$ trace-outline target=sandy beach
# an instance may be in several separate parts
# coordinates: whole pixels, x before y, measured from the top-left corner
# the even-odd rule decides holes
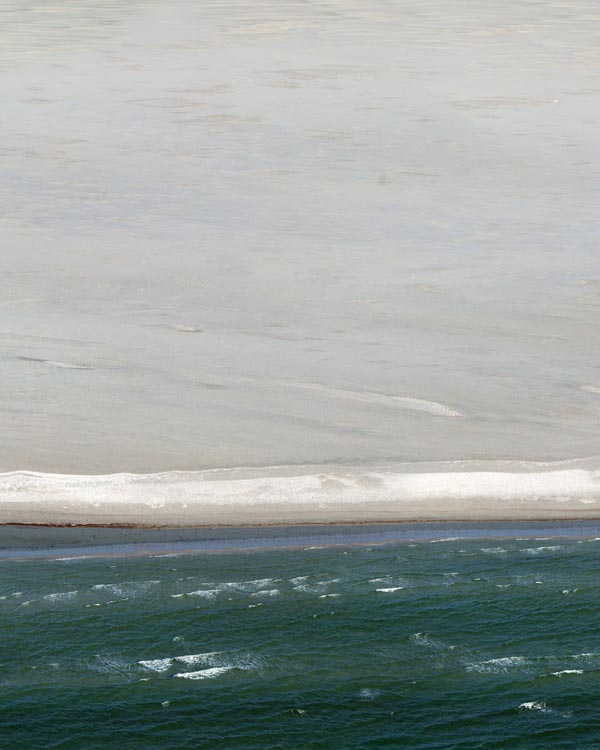
[[[16,472],[0,475],[0,524],[99,525],[128,525],[138,527],[233,526],[254,525],[422,521],[596,519],[600,517],[600,475],[598,459],[554,464],[511,463],[485,468],[475,464],[431,464],[426,472],[422,464],[367,469],[321,467],[317,474],[314,467],[276,467],[259,471],[247,469],[138,475],[77,476]]]
[[[447,3],[418,0],[380,5],[362,0],[299,3],[229,2],[36,3],[10,0],[3,21],[0,175],[0,321],[1,523],[121,523],[147,525],[597,517],[598,463],[600,424],[598,212],[600,95],[595,3],[581,0],[572,14],[561,2]]]

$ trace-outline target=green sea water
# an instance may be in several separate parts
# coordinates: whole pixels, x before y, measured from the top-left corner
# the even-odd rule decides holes
[[[549,534],[547,525],[537,537],[490,538],[481,530],[475,538],[406,540],[382,545],[269,547],[195,555],[162,552],[160,556],[53,559],[7,559],[0,563],[0,748],[10,749],[113,750],[270,749],[474,748],[600,748],[600,542],[591,531],[568,538]]]

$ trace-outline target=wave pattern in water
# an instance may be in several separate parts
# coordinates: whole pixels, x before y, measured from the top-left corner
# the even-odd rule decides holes
[[[0,734],[11,747],[35,747],[42,725],[49,748],[69,737],[73,748],[91,747],[100,735],[107,747],[126,744],[164,750],[186,746],[253,749],[320,746],[437,748],[459,746],[469,749],[499,742],[524,748],[545,748],[567,735],[580,747],[593,747],[600,666],[600,628],[598,621],[597,541],[593,539],[536,539],[503,539],[502,554],[490,554],[496,543],[479,539],[457,539],[434,545],[425,540],[411,544],[290,550],[277,549],[196,556],[5,562],[0,566],[0,611],[3,626],[0,665],[0,695],[6,708],[0,717]]]

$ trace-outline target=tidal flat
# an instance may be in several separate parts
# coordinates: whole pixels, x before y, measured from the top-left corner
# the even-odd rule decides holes
[[[404,462],[477,460],[558,461],[598,455],[600,380],[597,358],[600,282],[597,250],[600,92],[595,2],[480,2],[417,0],[377,4],[363,0],[312,2],[56,2],[50,6],[30,0],[7,0],[2,12],[0,194],[0,332],[2,347],[0,471],[98,474],[313,464],[367,466]]]

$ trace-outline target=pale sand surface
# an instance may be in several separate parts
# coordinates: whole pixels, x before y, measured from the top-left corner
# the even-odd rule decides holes
[[[596,0],[559,1],[333,0],[316,2],[156,0],[89,2],[6,0],[2,12],[0,190],[1,471],[22,470],[95,474],[309,463],[338,464],[475,459],[559,460],[600,453],[598,199],[600,180],[600,43]]]
[[[0,472],[31,471],[92,477],[1,477],[2,520],[177,522],[193,523],[426,518],[587,516],[594,513],[595,481],[590,473],[548,474],[533,481],[495,461],[558,461],[600,454],[600,266],[598,260],[600,164],[600,38],[596,0],[558,1],[322,0],[318,2],[155,0],[89,2],[6,0],[2,9],[0,189]],[[112,478],[113,473],[191,472],[239,466],[257,467],[257,474],[212,480],[197,474]],[[502,475],[463,479],[426,466],[427,462],[465,460]],[[436,472],[437,479],[402,479],[406,462],[424,463],[413,474]]]

